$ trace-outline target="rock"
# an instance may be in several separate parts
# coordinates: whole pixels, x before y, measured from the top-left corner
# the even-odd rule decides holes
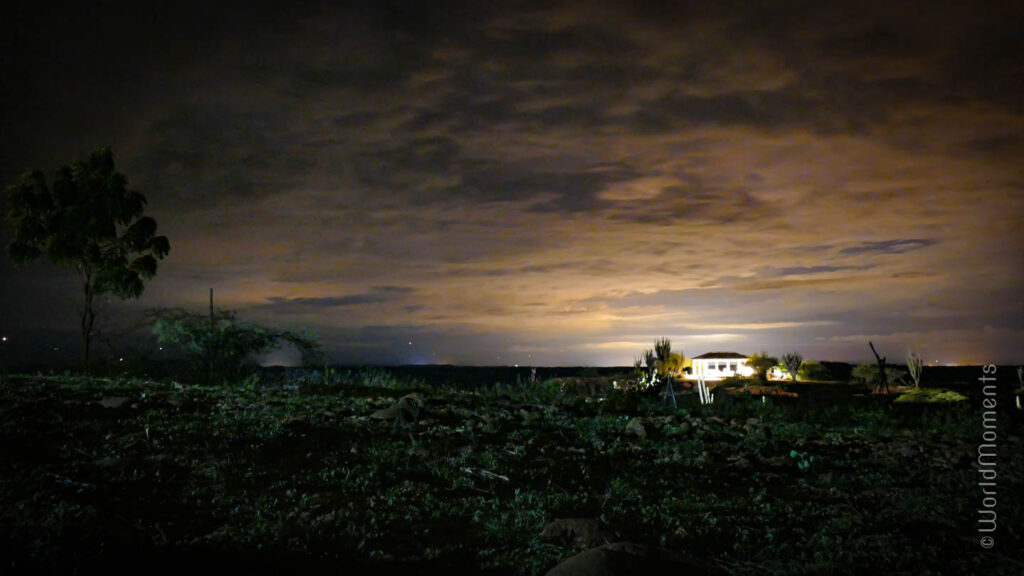
[[[557,519],[549,523],[544,529],[540,537],[542,541],[564,546],[592,548],[608,542],[607,536],[597,519],[581,518],[571,518],[567,519]]]
[[[548,571],[546,576],[589,576],[666,575],[679,576],[726,575],[724,571],[710,564],[663,549],[625,542],[601,545],[568,558]]]
[[[402,417],[404,414],[403,407],[396,403],[389,407],[378,410],[370,414],[369,418],[384,420],[391,420]]]
[[[421,446],[412,446],[406,450],[406,454],[412,457],[422,459],[428,458],[430,454],[429,450]]]
[[[900,446],[899,453],[901,457],[908,458],[912,458],[917,456],[920,452],[916,447],[910,444],[904,444]]]
[[[120,408],[131,402],[132,398],[125,396],[116,396],[112,397],[108,397],[104,398],[98,402],[102,407],[109,408]]]
[[[396,402],[390,406],[376,411],[370,415],[370,418],[385,420],[392,420],[398,418],[402,418],[409,421],[415,421],[418,419],[420,412],[425,405],[423,398],[418,393],[413,393],[402,397]]]
[[[292,416],[284,423],[283,427],[294,434],[299,435],[304,434],[310,430],[313,427],[305,416]]]
[[[672,416],[663,416],[665,417],[650,418],[649,422],[655,429],[659,431],[663,430],[666,425],[671,425],[674,419]]]
[[[746,457],[742,456],[735,456],[728,459],[732,465],[740,469],[748,469],[751,467],[751,463]]]
[[[625,433],[636,435],[638,438],[643,439],[647,437],[647,432],[642,418],[632,418],[625,426]]]
[[[96,466],[105,468],[115,466],[119,461],[117,457],[113,456],[108,456],[94,460],[92,463]]]

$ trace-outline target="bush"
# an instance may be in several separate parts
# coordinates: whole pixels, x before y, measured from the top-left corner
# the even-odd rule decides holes
[[[761,382],[767,382],[767,373],[780,362],[778,359],[769,355],[763,352],[753,354],[748,358],[747,365],[754,370],[757,377]]]
[[[745,388],[750,385],[755,385],[761,382],[755,377],[729,376],[720,381],[717,386],[725,388]]]
[[[178,348],[188,360],[195,376],[210,383],[238,378],[250,367],[254,366],[255,357],[290,343],[302,353],[304,363],[308,365],[318,360],[318,345],[313,338],[290,331],[279,331],[239,320],[234,311],[217,311],[211,316],[193,313],[179,309],[157,309],[149,312],[154,319],[153,331],[160,343]]]
[[[856,381],[866,384],[873,384],[877,381],[878,375],[878,368],[877,364],[861,364],[852,369],[851,378]],[[890,365],[886,367],[886,377],[888,386],[894,386],[901,383],[903,377],[908,376],[906,371]]]
[[[819,362],[811,360],[805,360],[797,373],[800,380],[809,380],[816,381],[833,379],[829,370]]]

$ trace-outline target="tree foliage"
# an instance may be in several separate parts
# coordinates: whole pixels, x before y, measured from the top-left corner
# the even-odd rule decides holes
[[[802,380],[820,381],[833,379],[831,373],[827,367],[816,361],[812,360],[804,360],[798,372],[798,377]]]
[[[654,342],[654,351],[658,364],[663,364],[668,361],[671,354],[671,341],[667,338],[662,338]]]
[[[235,311],[218,310],[211,316],[175,308],[151,310],[150,314],[154,320],[153,331],[160,343],[175,347],[185,355],[197,376],[202,376],[211,383],[236,378],[241,375],[257,356],[289,344],[301,352],[304,365],[313,364],[319,360],[319,345],[313,337],[292,331],[272,329],[238,319]]]
[[[780,363],[778,358],[772,357],[763,351],[759,353],[752,354],[747,361],[747,365],[752,368],[759,379],[763,382],[767,382],[767,372]]]
[[[7,252],[16,263],[28,263],[45,254],[56,265],[74,270],[81,280],[84,299],[80,320],[84,364],[88,362],[95,321],[94,299],[99,295],[113,293],[123,299],[139,297],[144,289],[144,281],[152,278],[157,270],[157,261],[169,254],[170,244],[166,237],[156,235],[157,225],[153,218],[141,216],[147,200],[140,192],[128,189],[126,177],[115,171],[112,149],[102,148],[83,161],[56,169],[49,185],[42,171],[36,170],[23,174],[18,182],[8,187],[5,215],[15,231]]]
[[[685,356],[681,353],[672,352],[664,362],[662,362],[659,368],[661,373],[674,376],[678,374],[682,371],[685,361]]]
[[[646,369],[651,370],[656,369],[657,363],[657,356],[653,350],[646,350],[642,356],[643,364]]]

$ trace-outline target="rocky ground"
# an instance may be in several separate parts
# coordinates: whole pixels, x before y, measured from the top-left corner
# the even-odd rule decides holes
[[[977,454],[982,432],[981,412],[964,402],[906,409],[892,403],[788,408],[781,399],[747,396],[703,407],[685,392],[674,410],[652,397],[613,391],[601,397],[565,390],[557,383],[480,386],[473,390],[369,375],[351,375],[331,381],[265,385],[255,380],[218,387],[141,380],[27,376],[5,378],[0,385],[0,572],[84,572],[122,568],[218,568],[256,572],[301,568],[400,569],[409,574],[448,571],[502,574],[769,574],[880,573],[1019,574],[1024,566],[1021,441],[1022,420],[1011,412],[998,412],[998,525],[993,549],[980,547],[976,512],[982,505]]]

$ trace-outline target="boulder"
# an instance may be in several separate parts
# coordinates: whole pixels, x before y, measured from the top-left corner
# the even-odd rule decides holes
[[[668,550],[626,542],[600,545],[565,560],[548,571],[545,576],[655,576],[659,575],[674,576],[724,576],[726,572],[712,564],[687,557]]]
[[[641,439],[647,438],[647,433],[645,424],[642,418],[632,418],[627,423],[625,427],[625,432],[636,436]]]
[[[572,547],[592,548],[608,542],[607,534],[597,519],[587,518],[569,518],[565,519],[557,519],[549,523],[543,530],[540,539],[544,542]]]
[[[899,455],[904,458],[913,458],[917,457],[920,453],[919,449],[913,445],[909,443],[905,443],[900,446],[899,451]]]
[[[401,418],[410,421],[416,421],[421,411],[425,405],[423,398],[419,394],[413,393],[404,396],[390,406],[374,412],[370,414],[370,418],[385,420],[392,420],[397,418]]]
[[[132,398],[125,396],[114,396],[112,397],[106,397],[99,401],[98,400],[99,405],[105,408],[120,408],[128,404],[132,401]]]

